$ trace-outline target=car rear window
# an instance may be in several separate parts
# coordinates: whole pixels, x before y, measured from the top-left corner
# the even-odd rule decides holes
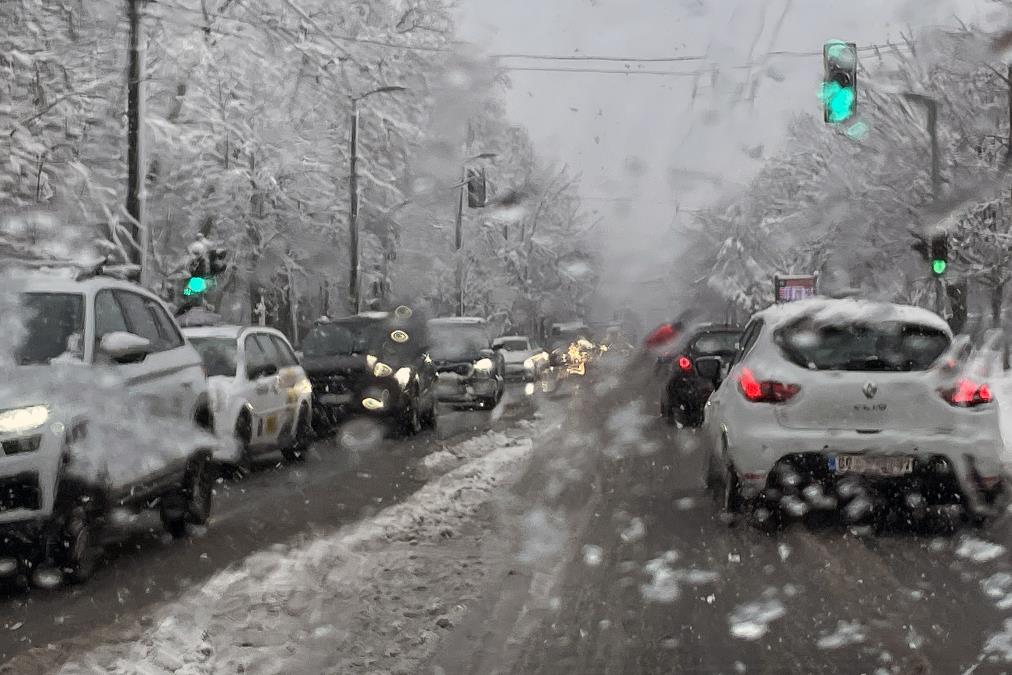
[[[797,365],[814,370],[879,371],[908,371],[925,370],[940,357],[950,344],[950,338],[941,330],[920,324],[905,322],[863,322],[817,323],[806,317],[776,331],[774,339],[786,358]]]
[[[737,350],[740,333],[736,331],[716,331],[702,334],[692,343],[691,350],[697,354],[703,355],[718,354],[734,354]]]

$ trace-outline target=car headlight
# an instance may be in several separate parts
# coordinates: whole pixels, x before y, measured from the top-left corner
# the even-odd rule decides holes
[[[394,373],[393,369],[388,365],[381,362],[377,362],[373,368],[373,375],[377,377],[388,377]]]
[[[488,358],[482,358],[474,364],[474,370],[479,373],[488,374],[494,370],[495,366],[492,360]]]
[[[524,368],[528,370],[533,370],[535,367],[535,361],[534,357],[528,357],[523,363]]]
[[[394,378],[403,389],[406,389],[412,377],[412,370],[408,367],[402,367],[394,373]]]
[[[367,367],[371,369],[375,367],[378,361],[377,357],[370,355],[366,355],[366,361]]]
[[[34,405],[0,412],[0,433],[18,433],[34,429],[44,424],[49,419],[49,408],[44,405]]]

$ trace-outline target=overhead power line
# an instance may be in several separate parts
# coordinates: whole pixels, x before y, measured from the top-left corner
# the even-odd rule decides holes
[[[588,61],[644,63],[681,62],[692,61],[708,61],[709,57],[702,55],[642,56],[621,56],[611,55],[607,56],[574,54],[570,55],[537,54],[521,53],[503,53],[501,54],[491,54],[490,58],[559,61]],[[764,57],[776,56],[785,57],[802,57],[821,56],[823,51],[802,51],[779,50],[766,53]],[[859,52],[873,52],[877,50],[887,50],[895,48],[908,49],[907,44],[877,44],[858,47]]]

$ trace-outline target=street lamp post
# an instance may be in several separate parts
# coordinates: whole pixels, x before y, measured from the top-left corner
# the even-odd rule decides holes
[[[395,85],[378,88],[361,95],[351,97],[350,142],[349,191],[349,260],[350,264],[349,279],[349,306],[352,314],[356,314],[360,311],[359,247],[359,231],[358,220],[359,202],[357,172],[357,154],[359,117],[358,102],[375,94],[400,92],[407,91],[407,87]]]
[[[463,242],[463,210],[469,184],[467,172],[467,163],[479,160],[493,159],[497,157],[498,153],[482,153],[466,159],[462,162],[462,179],[457,197],[457,207],[455,221],[455,250],[458,256],[456,279],[457,316],[463,316],[464,308],[464,297],[463,278],[464,274],[463,263],[463,258],[460,253]]]

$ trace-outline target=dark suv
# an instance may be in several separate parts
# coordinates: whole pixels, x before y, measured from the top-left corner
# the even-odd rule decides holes
[[[673,351],[664,388],[661,393],[661,414],[667,421],[688,426],[698,426],[702,423],[704,406],[714,388],[712,379],[701,376],[696,367],[696,360],[702,357],[715,357],[720,359],[723,365],[722,370],[726,371],[727,366],[735,355],[741,330],[735,326],[712,324],[702,324],[689,330],[678,339],[677,348]]]
[[[493,350],[486,323],[482,318],[458,317],[432,319],[428,324],[431,346],[430,353],[438,372],[437,395],[440,401],[456,406],[486,409],[494,408],[501,400],[505,390],[505,360],[501,353]]]
[[[428,346],[424,321],[402,320],[392,313],[372,312],[333,321],[319,321],[303,340],[303,366],[313,386],[314,426],[317,433],[329,433],[344,419],[353,415],[373,417],[392,422],[404,433],[413,434],[425,427],[435,428],[437,413],[434,389],[435,369],[426,352]]]

